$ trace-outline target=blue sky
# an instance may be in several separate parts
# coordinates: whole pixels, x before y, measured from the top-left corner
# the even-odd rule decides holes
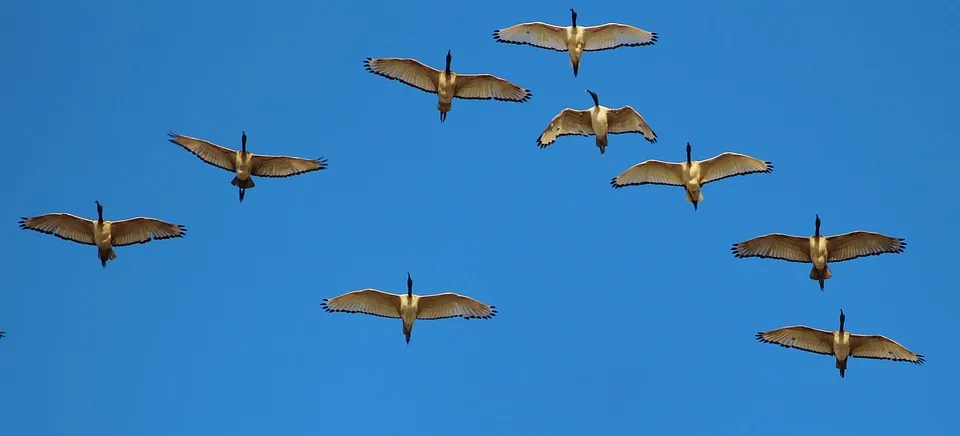
[[[492,2],[483,8],[442,2],[264,2],[13,2],[0,15],[0,112],[7,183],[2,207],[0,327],[0,435],[282,435],[883,434],[955,434],[960,428],[960,353],[954,345],[960,299],[948,279],[956,218],[950,171],[927,166],[958,158],[956,113],[960,6],[953,2],[626,2],[618,3]],[[730,256],[730,244],[775,231],[808,236],[819,213],[827,235],[862,229],[907,238],[907,252],[836,264],[824,293],[808,277],[809,265]],[[455,72],[496,74],[532,90],[533,100],[523,104],[457,100],[445,124],[438,123],[436,97],[363,71],[365,57],[412,57],[439,68],[450,48]],[[497,306],[495,319],[420,321],[406,346],[398,320],[321,311],[321,299],[367,287],[403,293],[408,270],[419,293],[455,291]],[[94,218],[96,199],[103,203],[107,220],[149,215],[188,226],[186,238],[117,249],[118,258],[103,271],[92,248],[15,227],[19,217],[62,211]],[[567,25],[570,6],[578,9],[580,25],[622,22],[660,33],[658,45],[586,54],[575,79],[565,54],[493,42],[492,30],[531,20]],[[642,159],[682,160],[688,139],[698,160],[731,150],[774,162],[776,171],[708,184],[698,212],[684,201],[682,189],[656,186],[610,189],[609,179]],[[883,334],[928,357],[925,365],[853,359],[843,380],[829,357],[757,343],[755,332],[796,324],[834,330],[842,308],[853,333]],[[241,205],[228,175],[165,140],[168,129],[236,148],[245,129],[251,152],[329,158],[329,169],[289,179],[260,179]],[[614,135],[604,157],[589,138],[565,137],[543,151],[534,141],[556,112],[592,104],[584,88],[595,90],[606,106],[632,105],[660,136],[656,145],[630,135]]]

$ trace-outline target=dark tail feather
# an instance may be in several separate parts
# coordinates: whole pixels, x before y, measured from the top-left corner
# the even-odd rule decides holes
[[[573,66],[573,72],[575,77],[579,76],[578,75],[579,63],[575,63]]]
[[[244,189],[249,189],[255,187],[255,184],[251,176],[245,180],[242,180],[235,176],[231,183],[234,186]]]
[[[846,359],[842,361],[838,359],[836,362],[836,368],[839,369],[840,374],[842,379],[843,378],[844,378],[847,365],[847,361]]]
[[[829,268],[829,265],[825,265],[822,271],[817,269],[814,264],[810,273],[810,279],[817,280],[819,284],[822,291],[824,290],[824,281],[832,277],[832,273]]]
[[[102,267],[104,268],[106,267],[107,261],[111,260],[116,259],[116,255],[112,248],[108,248],[108,249],[105,253],[103,252],[99,253],[99,258],[101,262]]]

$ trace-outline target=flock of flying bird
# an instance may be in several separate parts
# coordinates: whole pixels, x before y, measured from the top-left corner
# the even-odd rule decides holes
[[[821,219],[816,215],[814,235],[810,237],[770,234],[734,244],[731,250],[736,258],[759,257],[813,264],[809,278],[818,281],[821,291],[832,273],[827,264],[886,253],[902,253],[905,247],[904,240],[872,232],[856,231],[834,236],[823,236],[820,232]],[[457,74],[450,69],[452,56],[448,50],[444,71],[438,70],[410,58],[367,58],[363,64],[369,72],[437,95],[441,122],[445,121],[454,98],[525,102],[532,97],[531,92],[496,76],[485,74]],[[496,308],[469,297],[452,293],[419,296],[412,293],[413,280],[408,272],[406,294],[393,294],[374,289],[362,289],[324,300],[321,307],[328,312],[360,313],[402,320],[404,337],[409,345],[414,320],[460,317],[489,319],[497,314]],[[103,220],[103,206],[96,200],[97,220],[87,219],[65,213],[55,213],[23,218],[19,223],[21,228],[49,234],[78,243],[97,246],[101,266],[116,258],[113,248],[163,239],[184,237],[185,226],[144,217],[115,221]],[[578,74],[582,53],[631,46],[654,45],[658,38],[656,33],[617,23],[589,26],[578,26],[576,10],[571,9],[571,26],[559,26],[538,22],[525,23],[495,31],[492,35],[497,42],[524,45],[568,53],[574,76]],[[649,184],[684,187],[686,200],[696,209],[703,198],[701,188],[708,183],[739,175],[773,172],[773,164],[746,155],[728,152],[700,162],[691,159],[691,144],[687,142],[685,161],[677,163],[649,160],[637,164],[610,180],[613,188]],[[843,378],[848,357],[883,359],[923,363],[925,357],[910,351],[893,340],[877,335],[854,335],[844,330],[845,315],[841,309],[839,330],[831,332],[803,326],[791,326],[756,334],[758,341],[833,356]],[[240,202],[244,201],[245,191],[255,186],[252,177],[287,177],[327,168],[326,160],[254,154],[246,150],[246,133],[242,132],[240,150],[233,150],[202,139],[171,133],[169,141],[182,147],[207,163],[235,174],[230,184],[238,188]],[[595,143],[603,156],[610,134],[637,133],[653,144],[658,137],[640,114],[629,105],[613,109],[600,105],[597,94],[587,89],[595,105],[585,110],[566,108],[554,117],[536,141],[541,148],[551,145],[558,137],[568,135],[595,136]]]

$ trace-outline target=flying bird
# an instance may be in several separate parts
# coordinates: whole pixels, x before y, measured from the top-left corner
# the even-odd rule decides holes
[[[834,236],[820,236],[821,219],[816,214],[814,235],[810,237],[795,236],[776,233],[757,237],[744,242],[733,244],[731,250],[736,258],[758,257],[783,260],[801,263],[814,263],[809,278],[818,281],[822,292],[825,281],[833,276],[828,263],[837,262],[887,253],[902,253],[906,246],[903,238],[896,238],[877,233],[862,231],[856,231]]]
[[[553,118],[544,131],[537,139],[537,143],[540,148],[545,148],[555,142],[558,137],[571,135],[588,136],[596,136],[596,145],[603,156],[608,143],[608,134],[638,133],[643,135],[645,139],[651,143],[657,143],[657,135],[649,126],[645,120],[636,110],[629,106],[612,109],[600,105],[597,94],[590,90],[585,90],[592,98],[595,104],[592,108],[581,110],[566,108]]]
[[[112,247],[118,247],[149,242],[149,241],[183,237],[187,229],[182,225],[169,223],[152,218],[140,217],[117,221],[104,221],[103,216],[103,206],[95,200],[98,217],[95,221],[64,213],[53,213],[32,217],[24,217],[19,222],[19,227],[53,235],[59,238],[87,245],[94,245],[98,247],[98,256],[104,269],[108,261],[117,257]]]
[[[324,299],[321,307],[328,312],[360,313],[389,318],[401,318],[403,323],[403,333],[409,345],[413,325],[416,319],[428,320],[461,317],[468,319],[475,318],[488,319],[494,317],[497,313],[495,306],[487,305],[471,298],[453,293],[447,293],[419,296],[412,293],[413,280],[408,272],[407,295],[389,293],[373,289],[364,289],[351,292],[329,299]]]
[[[840,371],[840,376],[844,378],[848,357],[892,360],[910,362],[918,365],[924,363],[925,359],[923,355],[916,354],[891,339],[878,335],[860,335],[852,334],[844,330],[845,316],[841,309],[840,314],[840,326],[838,331],[831,332],[812,328],[805,326],[791,326],[765,332],[757,332],[756,337],[760,342],[775,344],[789,348],[794,348],[815,353],[834,356],[836,360],[836,368]]]
[[[247,135],[242,130],[241,149],[237,151],[200,139],[169,132],[169,141],[182,147],[207,163],[236,174],[230,183],[239,188],[239,202],[243,201],[246,190],[256,186],[251,176],[278,178],[288,177],[327,168],[327,160],[322,157],[318,159],[308,159],[296,157],[253,154],[246,151]]]
[[[686,150],[686,161],[681,163],[674,163],[655,160],[648,160],[635,165],[611,180],[611,184],[615,189],[629,186],[650,184],[676,186],[684,187],[686,194],[686,201],[692,203],[695,211],[699,202],[704,199],[700,189],[705,184],[730,177],[755,173],[769,173],[773,171],[772,163],[741,154],[726,152],[712,158],[701,161],[691,161],[691,145],[687,141]]]
[[[493,100],[515,102],[527,102],[532,96],[531,92],[499,77],[488,74],[457,74],[451,70],[452,55],[448,49],[445,69],[441,72],[414,59],[404,58],[367,58],[364,62],[365,69],[374,74],[403,83],[429,93],[438,94],[439,98],[437,108],[440,113],[440,121],[444,122],[451,107],[453,98],[476,100]]]
[[[532,22],[519,24],[493,32],[493,37],[497,42],[521,45],[527,45],[560,52],[568,52],[574,76],[578,75],[579,66],[583,52],[609,50],[620,47],[654,45],[658,39],[657,32],[650,32],[628,25],[611,23],[595,26],[577,26],[577,12],[570,8],[572,25],[563,27],[540,22]]]

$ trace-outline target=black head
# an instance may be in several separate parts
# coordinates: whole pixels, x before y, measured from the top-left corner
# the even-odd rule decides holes
[[[101,203],[100,204],[98,200],[94,200],[97,208],[98,217],[98,221],[102,222],[103,220],[103,209]]]
[[[593,99],[596,106],[599,106],[598,98],[597,94],[592,91],[588,89],[584,90],[591,95]]]
[[[408,294],[412,294],[412,290],[413,282],[410,273],[408,272],[407,286],[408,288]]]
[[[821,223],[821,221],[818,214],[817,213],[815,220],[815,231],[816,235],[820,235],[819,234]]]
[[[570,8],[571,14],[572,24],[575,28],[576,25],[577,15],[576,11],[572,8]]]
[[[845,320],[845,316],[841,308],[840,313],[840,331],[843,331]]]
[[[691,158],[691,153],[692,149],[691,145],[689,141],[687,141],[686,146],[687,161],[690,162]]]
[[[242,145],[242,150],[245,151],[247,139],[247,134],[246,136],[245,131],[242,131],[242,135],[241,139]]]

